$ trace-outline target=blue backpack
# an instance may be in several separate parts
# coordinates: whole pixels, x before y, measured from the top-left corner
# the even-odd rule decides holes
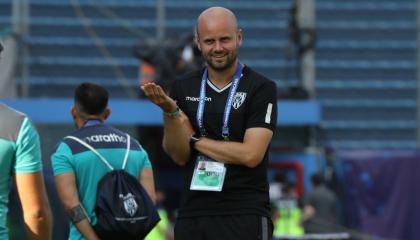
[[[91,146],[78,138],[71,136],[66,137],[74,140],[80,143],[89,149],[99,157],[108,167],[111,170],[101,178],[98,184],[97,189],[95,211],[97,222],[93,227],[99,238],[104,240],[111,239],[143,239],[154,227],[160,220],[157,210],[155,206],[147,193],[136,178],[124,170],[127,161],[130,148],[130,137],[127,133],[127,148],[123,162],[122,169],[118,170],[114,169],[104,157]]]

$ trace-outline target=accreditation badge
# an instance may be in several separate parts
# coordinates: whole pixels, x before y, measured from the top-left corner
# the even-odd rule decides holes
[[[226,168],[223,163],[218,162],[203,155],[198,155],[197,157],[193,175],[191,183],[190,190],[213,191],[222,191],[223,186],[226,173]]]

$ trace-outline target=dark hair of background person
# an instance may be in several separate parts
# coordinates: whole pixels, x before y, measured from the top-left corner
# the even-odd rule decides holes
[[[90,83],[83,83],[75,89],[75,96],[74,100],[77,108],[82,112],[89,115],[98,115],[104,112],[108,104],[109,93],[106,89],[98,85]]]
[[[323,182],[323,178],[321,174],[320,173],[316,173],[311,176],[311,181],[314,186],[318,186],[322,184]]]

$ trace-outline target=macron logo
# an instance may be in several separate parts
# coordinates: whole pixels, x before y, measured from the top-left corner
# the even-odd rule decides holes
[[[201,99],[198,97],[194,97],[186,96],[186,101],[190,101],[197,102]],[[212,101],[211,97],[205,97],[205,101],[210,102]]]
[[[104,135],[94,135],[85,138],[87,142],[123,142],[125,143],[127,141],[125,137],[117,135],[118,134],[110,133],[112,134]]]

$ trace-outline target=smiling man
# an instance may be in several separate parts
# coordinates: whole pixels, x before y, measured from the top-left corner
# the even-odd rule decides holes
[[[212,7],[203,11],[198,17],[196,27],[196,43],[204,58],[207,66],[203,69],[186,75],[174,82],[168,96],[161,87],[153,83],[146,84],[141,87],[147,97],[164,111],[164,134],[163,145],[165,150],[175,162],[185,168],[184,196],[175,227],[175,239],[219,239],[266,240],[271,239],[273,230],[270,214],[267,174],[268,156],[268,148],[277,123],[276,87],[275,83],[241,63],[237,56],[243,39],[242,30],[238,28],[237,18],[230,10],[222,7]]]

